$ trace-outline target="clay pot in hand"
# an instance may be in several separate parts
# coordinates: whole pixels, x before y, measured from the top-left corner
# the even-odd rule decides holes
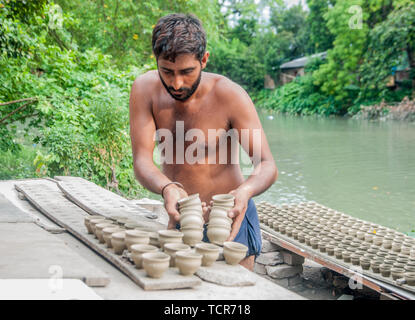
[[[128,230],[126,231],[125,242],[128,250],[131,251],[131,245],[136,244],[149,244],[150,240],[150,233],[145,231],[136,230],[132,229],[134,230]]]
[[[230,209],[231,208],[219,207],[212,207],[211,212],[210,210],[209,218],[218,217],[228,218],[228,212]],[[263,222],[265,223],[269,221],[267,220],[273,218],[269,216],[264,216],[263,218]]]
[[[201,210],[202,208],[201,201],[199,197],[199,194],[194,194],[187,197],[178,200],[179,211],[185,209],[185,208],[190,209]]]
[[[121,255],[126,248],[125,238],[126,234],[126,231],[122,231],[120,232],[116,232],[111,235],[111,244],[113,249],[116,254]]]
[[[181,229],[180,229],[183,234],[183,238],[182,239],[183,243],[184,243],[193,247],[196,244],[200,242],[203,238],[203,227],[181,227]]]
[[[247,246],[244,245],[240,243],[231,241],[228,241],[223,243],[223,253],[226,263],[231,265],[235,265],[237,264],[245,258],[248,250]]]
[[[169,268],[170,256],[165,253],[161,252],[147,252],[142,254],[142,265],[148,276],[154,278],[161,278],[166,270]]]
[[[218,205],[218,206],[229,207],[234,207],[234,202],[235,198],[233,195],[229,194],[219,194],[212,196],[213,204],[213,206]]]
[[[102,232],[104,228],[108,227],[117,226],[113,224],[108,222],[102,222],[104,223],[99,223],[95,225],[95,234],[100,243],[105,243]]]
[[[176,254],[175,259],[175,263],[176,265],[179,269],[180,274],[187,276],[190,276],[194,274],[200,267],[202,263],[202,255],[198,253],[196,253],[189,251],[177,251]]]
[[[147,244],[134,244],[130,246],[131,256],[135,264],[136,268],[141,269],[142,267],[142,255],[143,253],[152,252],[158,252],[158,248],[154,246]]]
[[[213,244],[209,243],[199,243],[195,245],[196,252],[203,255],[202,262],[202,266],[210,266],[218,259],[220,251],[219,247]]]
[[[233,221],[231,218],[225,217],[210,216],[208,225],[221,225],[225,226],[229,228],[231,228]]]
[[[171,257],[170,262],[170,267],[175,267],[175,256],[177,251],[191,251],[191,247],[187,244],[181,243],[166,243],[164,246],[164,252],[170,256]]]
[[[222,245],[223,245],[224,241],[229,237],[230,233],[230,228],[226,226],[220,225],[213,225],[209,224],[207,230],[207,236],[210,242],[215,244]]]
[[[183,233],[176,230],[159,230],[158,232],[160,245],[162,249],[164,248],[164,244],[167,243],[182,243]]]
[[[120,232],[125,230],[124,229],[119,227],[120,226],[111,226],[103,229],[102,232],[103,238],[108,248],[112,248],[111,239],[112,234],[116,232]]]
[[[194,227],[198,227],[202,228],[204,223],[204,221],[202,215],[200,214],[189,212],[190,213],[186,213],[180,214],[180,226],[183,227],[191,226]]]

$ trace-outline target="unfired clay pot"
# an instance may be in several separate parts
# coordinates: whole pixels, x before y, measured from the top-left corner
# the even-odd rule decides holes
[[[220,225],[213,225],[209,224],[208,227],[207,232],[207,236],[210,242],[215,244],[222,245],[225,240],[229,237],[230,233],[230,228],[226,226]]]
[[[107,222],[111,222],[111,221],[106,219],[103,217],[98,217],[94,218],[90,218],[90,220],[89,222],[92,232],[95,236],[96,238],[95,232],[95,228],[96,224],[101,223]]]
[[[405,270],[402,268],[392,267],[391,270],[391,275],[394,281],[395,280],[400,279],[400,278],[404,278],[404,276]]]
[[[221,225],[225,226],[229,228],[231,228],[231,226],[233,222],[233,220],[227,217],[223,217],[211,216],[209,218],[209,225]]]
[[[197,207],[201,206],[201,201],[199,197],[199,194],[194,194],[187,197],[178,200],[179,209],[196,206]]]
[[[189,245],[182,243],[166,243],[164,247],[164,252],[170,256],[171,257],[170,262],[170,267],[175,267],[175,256],[177,251],[191,251],[191,247]]]
[[[122,232],[117,232],[112,234],[111,237],[111,244],[116,254],[121,255],[126,248],[125,239],[125,232],[127,231],[120,231]]]
[[[181,229],[180,229],[183,234],[183,238],[182,239],[183,243],[193,246],[197,243],[199,243],[203,238],[203,227],[181,227]]]
[[[410,286],[415,286],[415,272],[406,272],[404,275],[405,281],[406,279],[406,284]]]
[[[182,243],[183,233],[176,230],[159,230],[158,232],[160,245],[162,249],[164,248],[164,244],[167,243]]]
[[[142,267],[142,254],[148,252],[158,252],[159,249],[157,247],[147,244],[134,244],[130,246],[131,256],[135,264],[136,268],[141,269]]]
[[[115,226],[114,224],[107,222],[103,222],[105,223],[99,223],[95,225],[95,234],[99,241],[99,243],[105,243],[102,232],[104,228],[109,227]]]
[[[245,258],[248,248],[244,245],[240,243],[231,241],[228,241],[223,243],[223,253],[225,260],[227,264],[234,265],[238,264],[241,260]]]
[[[158,232],[150,232],[150,243],[148,244],[158,247],[160,247],[159,237]]]
[[[209,243],[203,243],[203,242],[195,245],[196,252],[203,255],[202,262],[202,266],[210,266],[218,259],[220,251],[220,248],[216,245]]]
[[[161,252],[148,252],[142,254],[142,265],[148,276],[154,278],[160,278],[162,277],[164,273],[169,267],[170,256],[165,253]]]
[[[124,231],[124,229],[118,226],[112,226],[104,228],[102,232],[104,240],[108,248],[112,248],[111,239],[111,237],[112,233]]]
[[[232,194],[219,194],[212,196],[213,204],[225,206],[234,206],[234,202],[235,198]]]
[[[178,251],[176,252],[175,263],[176,265],[179,269],[180,274],[187,276],[193,275],[200,267],[202,263],[202,255],[198,253],[196,253],[189,251]]]
[[[84,219],[84,223],[87,229],[88,233],[88,234],[92,234],[93,233],[90,225],[90,220],[91,216],[87,215],[86,215]]]
[[[142,231],[132,229],[134,230],[127,230],[125,240],[127,248],[130,252],[131,245],[136,244],[149,244],[150,240],[150,236],[149,232]]]
[[[188,227],[186,226],[198,227],[202,228],[204,223],[204,222],[203,218],[201,214],[198,214],[190,212],[188,213],[186,213],[180,214],[180,223],[181,227]]]

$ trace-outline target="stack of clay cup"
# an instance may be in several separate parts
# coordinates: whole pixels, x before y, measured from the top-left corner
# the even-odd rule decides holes
[[[234,203],[235,197],[230,194],[219,194],[212,197],[213,202],[209,217],[207,232],[207,237],[211,243],[217,244],[222,246],[224,242],[228,239],[231,230],[232,220],[228,216],[228,211],[234,207]]]
[[[183,234],[183,242],[188,245],[193,246],[197,243],[201,242],[203,235],[203,227],[204,221],[201,201],[198,194],[194,194],[184,198],[183,198],[178,201],[180,216],[180,230]]]

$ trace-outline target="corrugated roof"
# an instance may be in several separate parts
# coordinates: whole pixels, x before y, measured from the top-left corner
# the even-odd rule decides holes
[[[320,53],[314,54],[310,56],[299,58],[285,63],[280,66],[280,69],[288,69],[304,67],[310,59],[318,57],[324,59],[326,58],[326,52],[322,52]]]

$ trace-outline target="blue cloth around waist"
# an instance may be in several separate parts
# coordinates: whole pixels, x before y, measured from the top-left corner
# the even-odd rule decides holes
[[[234,240],[236,242],[242,243],[248,247],[247,257],[253,255],[258,256],[261,252],[262,245],[261,234],[258,216],[256,208],[254,201],[251,198],[248,202],[248,206],[243,220],[239,231]],[[207,235],[207,229],[205,224],[203,235],[204,233],[203,240],[205,242],[209,242]],[[180,229],[180,223],[176,224],[176,229]]]

